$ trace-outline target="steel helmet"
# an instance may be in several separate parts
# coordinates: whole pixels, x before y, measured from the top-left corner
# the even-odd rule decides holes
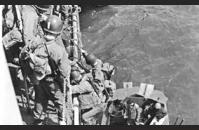
[[[49,15],[46,21],[45,20],[43,27],[44,31],[52,34],[56,34],[57,35],[61,33],[63,26],[63,22],[58,16],[54,15],[50,15],[50,17]]]
[[[52,7],[52,5],[35,5],[33,6],[37,8],[36,9],[43,11],[49,11]]]
[[[161,109],[161,104],[157,102],[155,105],[155,109]]]
[[[85,56],[86,63],[90,65],[94,66],[97,60],[96,56],[93,54],[89,54]]]
[[[133,107],[137,109],[139,108],[139,105],[136,103],[132,102],[130,105],[130,107]]]
[[[79,71],[75,70],[73,71],[72,71],[70,75],[71,79],[72,80],[79,81],[81,78],[81,73]]]

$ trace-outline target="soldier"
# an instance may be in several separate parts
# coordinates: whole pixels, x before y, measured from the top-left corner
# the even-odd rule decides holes
[[[94,54],[90,54],[85,51],[84,51],[83,55],[87,64],[90,65],[91,65],[93,72],[93,74],[94,72],[96,76],[98,72],[98,71],[102,71],[104,76],[103,75],[103,80],[110,80],[112,75],[114,75],[115,69],[115,67],[114,66],[109,64],[110,63],[103,63],[102,60],[98,59]]]
[[[156,105],[153,106],[151,113],[150,111],[150,114],[151,117],[156,117],[158,122],[161,118],[163,118],[167,113],[167,112],[164,106],[162,105],[164,104],[162,104],[158,102],[154,104]]]
[[[167,113],[167,111],[163,104],[162,104],[158,102],[153,102],[151,103],[147,105],[146,105],[143,111],[143,116],[145,121],[143,122],[147,125],[152,122],[150,121],[156,117],[156,121],[158,121],[164,117]]]
[[[64,22],[63,30],[60,36],[56,39],[58,43],[62,43],[63,44],[59,44],[64,47],[65,47],[68,53],[69,54],[70,54],[69,52],[69,48],[70,42],[71,36],[70,38],[71,33],[69,29],[68,18],[69,20],[69,13],[70,9],[69,5],[54,5],[53,8],[53,14],[59,16]]]
[[[22,41],[23,41],[25,45],[21,51],[19,57],[19,62],[21,66],[23,75],[23,78],[26,88],[27,86],[26,80],[29,80],[33,87],[36,88],[39,84],[38,80],[35,75],[35,72],[30,69],[28,61],[27,63],[26,60],[26,54],[27,49],[33,50],[38,47],[36,46],[42,44],[43,40],[42,41],[43,34],[42,27],[41,29],[40,22],[45,20],[47,16],[45,15],[49,14],[51,5],[21,5],[21,8],[20,13],[17,14],[21,16],[21,19],[17,19],[22,23],[22,27],[20,31],[22,32]]]
[[[39,45],[34,49],[34,53],[35,57],[29,53],[29,57],[33,63],[33,68],[32,66],[33,71],[38,72],[37,70],[40,70],[40,75],[37,75],[37,80],[40,80],[38,85],[35,88],[35,108],[33,112],[33,117],[34,115],[35,120],[33,124],[41,124],[43,121],[45,117],[43,113],[45,114],[47,108],[48,102],[48,100],[52,100],[55,106],[58,111],[58,114],[59,124],[64,124],[64,116],[63,109],[65,109],[63,105],[65,101],[64,92],[64,86],[68,86],[66,85],[69,84],[70,69],[71,69],[69,60],[68,59],[68,55],[65,50],[65,49],[60,46],[56,44],[55,39],[59,36],[61,32],[63,27],[63,23],[59,17],[52,15],[50,15],[45,22],[43,26],[44,34],[44,40],[45,38],[44,44]],[[34,59],[39,59],[37,57],[44,59],[48,58],[48,62],[51,70],[39,68],[38,61],[34,63]],[[46,68],[50,68],[48,66],[48,64]],[[41,72],[42,70],[47,72]],[[45,65],[41,66],[39,67],[45,67],[43,66]],[[72,122],[70,121],[66,120],[68,121],[66,122]]]
[[[38,27],[39,23],[40,22],[46,19],[46,15],[48,15],[50,14],[52,9],[52,5],[23,5],[21,13],[22,14],[23,28],[23,34],[25,45],[34,44],[32,45],[42,42],[41,40],[41,36],[39,36],[43,34],[42,29]]]
[[[97,89],[95,85],[92,82],[90,78],[91,75],[87,74],[83,76],[82,76],[78,70],[73,70],[71,73],[71,81],[72,85],[71,89],[73,94],[79,94],[78,97],[80,104],[81,113],[82,117],[82,121],[84,125],[96,125],[99,120],[100,123],[103,110],[104,110],[105,104],[102,103],[101,99],[98,94],[96,89]]]
[[[127,108],[126,114],[125,117],[127,117],[127,124],[130,125],[138,125],[142,122],[140,122],[141,116],[142,111],[143,111],[141,107],[136,103],[130,103],[132,104],[128,104],[126,108]]]
[[[110,92],[115,90],[112,89],[116,89],[116,86],[114,82],[110,80],[112,75],[113,75],[115,71],[115,67],[114,66],[109,64],[110,63],[104,63],[94,55],[92,54],[88,54],[85,50],[83,54],[83,55],[85,58],[85,60],[87,64],[92,66],[92,70],[91,72],[94,80],[100,85],[97,86],[101,86],[101,89],[100,90],[104,91],[103,93],[105,94],[108,99],[109,97],[110,96],[107,89],[111,90],[110,89],[110,88],[113,90],[109,91]]]

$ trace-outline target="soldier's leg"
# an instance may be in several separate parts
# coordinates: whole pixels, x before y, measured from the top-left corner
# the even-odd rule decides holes
[[[42,89],[42,85],[46,85],[44,84],[46,83],[41,83],[41,85],[36,85],[34,86],[35,92],[35,107],[33,111],[33,117],[35,118],[35,122],[33,123],[37,124],[41,124],[44,121],[45,117],[45,113],[47,108],[48,100],[47,96],[44,89]],[[47,86],[43,86],[45,87]]]
[[[73,123],[73,115],[72,104],[71,104],[67,102],[66,103],[66,109],[65,113],[66,117],[66,124],[68,125],[72,125]]]
[[[110,123],[110,115],[108,111],[109,106],[107,102],[106,104],[103,111],[102,119],[100,124],[103,125],[109,125]]]
[[[68,125],[72,125],[72,118],[73,114],[72,109],[72,104],[71,104],[68,102],[66,102],[64,95],[60,88],[60,86],[58,86],[58,83],[57,85],[55,81],[55,87],[56,87],[53,95],[55,96],[53,97],[55,106],[57,108],[58,112],[58,118],[60,122],[63,121],[66,121],[67,126]],[[63,107],[66,107],[65,108],[65,111],[63,111]],[[62,102],[65,102],[65,106],[64,106],[64,103]],[[65,120],[64,119],[65,117]]]
[[[96,125],[97,121],[97,120],[101,120],[101,119],[100,113],[101,115],[104,109],[104,104],[99,104],[101,105],[96,105],[98,106],[94,107],[89,111],[83,114],[82,117],[83,123],[86,125]],[[98,119],[99,117],[100,119]]]
[[[49,78],[51,80],[48,80],[48,86],[46,86],[45,90],[46,88],[46,90],[49,94],[49,99],[53,101],[54,105],[58,112],[58,119],[59,121],[63,121],[63,106],[64,96],[62,92],[58,83],[52,78],[51,79]]]

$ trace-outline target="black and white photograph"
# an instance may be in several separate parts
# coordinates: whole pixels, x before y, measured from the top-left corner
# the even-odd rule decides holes
[[[167,125],[199,125],[199,102],[198,98],[199,92],[199,5],[0,5],[0,12],[1,16],[0,25],[1,40],[0,54],[0,125],[96,125],[120,126]]]

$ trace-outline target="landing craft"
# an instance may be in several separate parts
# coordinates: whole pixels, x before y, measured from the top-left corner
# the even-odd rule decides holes
[[[154,85],[150,84],[141,83],[140,86],[136,86],[126,87],[124,85],[124,88],[118,89],[116,91],[113,98],[115,100],[122,100],[123,102],[127,102],[128,104],[133,102],[138,104],[139,106],[144,107],[144,105],[157,102],[161,103],[165,108],[167,111],[167,103],[168,99],[162,91],[156,90],[154,89]],[[162,119],[158,120],[157,121],[156,117],[145,120],[145,125],[169,125],[169,119],[168,112]],[[114,115],[110,118],[113,118],[114,120]],[[123,118],[124,117],[121,117],[121,121]],[[113,120],[112,122],[114,122]]]

